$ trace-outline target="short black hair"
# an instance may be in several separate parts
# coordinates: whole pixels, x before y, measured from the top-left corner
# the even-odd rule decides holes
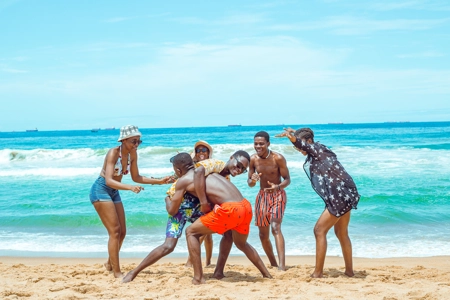
[[[301,128],[297,130],[296,130],[294,134],[297,138],[301,140],[301,139],[305,139],[306,140],[311,139],[313,143],[314,141],[314,132],[309,128]]]
[[[170,159],[170,162],[176,167],[181,169],[185,169],[190,166],[193,165],[193,160],[190,154],[185,152],[181,152],[183,153],[179,153]]]
[[[236,151],[232,156],[235,158],[239,158],[237,157],[242,156],[245,157],[250,163],[250,156],[246,151],[242,150],[240,150]]]
[[[270,138],[268,133],[264,131],[260,131],[256,133],[254,137],[254,138],[258,137],[262,137],[266,139],[267,142],[270,142]]]

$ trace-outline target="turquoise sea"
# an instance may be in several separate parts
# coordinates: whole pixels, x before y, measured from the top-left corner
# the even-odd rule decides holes
[[[330,124],[320,125],[285,125],[294,128],[309,126],[314,130],[316,139],[331,148],[355,181],[362,197],[357,210],[351,212],[350,233],[355,257],[400,257],[450,255],[450,122],[431,123]],[[94,132],[89,130],[21,132],[0,132],[0,255],[25,256],[48,256],[107,257],[107,234],[89,200],[89,190],[100,171],[104,157],[109,148],[117,145],[119,129]],[[265,130],[272,136],[282,131],[283,125],[271,126],[259,126],[142,129],[144,143],[138,149],[140,174],[151,176],[163,176],[173,173],[169,158],[179,151],[190,152],[196,140],[206,140],[214,147],[214,158],[227,160],[234,151],[242,149],[254,154],[253,137],[257,131]],[[287,188],[288,202],[282,228],[286,241],[286,254],[291,255],[315,255],[313,227],[324,207],[323,201],[313,190],[302,168],[305,157],[294,150],[287,139],[272,138],[270,148],[285,155],[291,176],[291,185]],[[128,191],[120,191],[126,211],[128,229],[121,253],[121,257],[142,257],[164,240],[167,215],[164,202],[165,192],[169,186],[148,186],[138,195]],[[231,180],[252,203],[259,189],[248,187],[244,175]],[[328,255],[341,255],[339,243],[330,230]],[[248,241],[263,255],[256,227],[252,226]],[[187,256],[187,247],[183,235],[173,255]],[[217,255],[220,236],[215,236],[214,254]],[[241,255],[234,246],[232,254]],[[130,182],[129,176],[124,176],[124,182]]]

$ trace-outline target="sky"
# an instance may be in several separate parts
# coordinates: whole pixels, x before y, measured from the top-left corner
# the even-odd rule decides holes
[[[231,124],[252,125],[349,123],[450,121],[450,2],[446,0],[387,0],[383,1],[369,0],[266,1],[262,0],[193,1],[119,1],[0,0],[0,131],[18,131],[35,128],[42,130],[67,130],[116,127],[131,124],[144,128],[223,126]]]

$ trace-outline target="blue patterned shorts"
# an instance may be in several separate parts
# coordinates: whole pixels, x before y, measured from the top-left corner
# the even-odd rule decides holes
[[[181,237],[186,222],[195,222],[199,217],[203,215],[200,209],[199,199],[188,193],[185,193],[184,198],[180,206],[179,210],[177,214],[173,216],[169,216],[166,229],[166,238],[177,238]]]

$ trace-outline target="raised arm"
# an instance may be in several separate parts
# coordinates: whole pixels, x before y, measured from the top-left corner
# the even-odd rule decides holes
[[[314,144],[310,141],[308,142],[304,140],[298,139],[294,134],[293,129],[289,128],[284,128],[285,131],[281,133],[276,135],[275,137],[287,137],[291,142],[297,150],[302,150],[306,152],[308,154],[312,156],[317,156],[317,154],[314,148]]]

